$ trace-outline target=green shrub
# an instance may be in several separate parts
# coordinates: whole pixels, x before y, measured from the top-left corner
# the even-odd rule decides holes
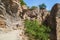
[[[25,22],[26,34],[29,36],[29,40],[48,40],[49,36],[50,28],[43,25],[39,25],[39,22],[37,20],[31,21],[33,20],[25,20]]]
[[[46,5],[44,3],[38,6],[40,7],[38,8],[42,9],[46,9]]]
[[[39,7],[33,6],[30,8],[32,10],[37,8]]]
[[[22,0],[20,0],[20,4],[22,5],[26,5],[26,3]]]

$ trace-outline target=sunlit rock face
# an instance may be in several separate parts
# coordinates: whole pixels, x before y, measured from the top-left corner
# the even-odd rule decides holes
[[[42,23],[47,24],[48,24],[48,20],[50,13],[48,10],[44,9],[40,9],[38,15],[38,19],[40,22],[40,24],[44,24]]]
[[[22,18],[25,19],[32,20],[30,19],[37,18],[38,10],[36,9],[33,10],[29,9],[27,10],[23,10],[24,12],[22,14]]]
[[[50,26],[52,30],[51,31],[51,40],[60,40],[60,4],[56,3],[58,4],[55,4],[52,8],[50,15]]]
[[[57,4],[57,12],[56,16],[57,26],[56,28],[57,32],[56,31],[57,36],[57,40],[60,40],[60,4]]]
[[[22,17],[25,21],[25,19],[32,20],[38,19],[36,20],[38,20],[40,24],[41,24],[43,20],[43,22],[48,19],[46,17],[51,13],[49,12],[45,9],[41,10],[43,9],[36,8],[34,9],[22,10],[24,11],[21,15],[21,19]]]
[[[8,1],[4,0],[1,0],[0,5],[1,3],[0,7],[1,15],[3,15],[6,20],[10,22],[8,23],[12,23],[18,20],[20,20],[19,15],[22,10],[20,5],[19,1],[13,0],[6,0]]]
[[[0,40],[8,40],[11,39],[11,40],[25,40],[25,37],[24,37],[25,35],[24,35],[24,26],[23,23],[20,17],[19,17],[19,14],[22,12],[21,5],[20,5],[20,1],[19,0],[0,0],[0,33],[3,33],[0,35]],[[16,38],[19,38],[19,39],[16,39]],[[16,30],[16,31],[13,30]],[[12,36],[13,36],[13,39]],[[19,30],[17,31],[17,30]],[[20,35],[18,36],[18,35]],[[17,31],[17,32],[16,32]],[[19,32],[18,31],[19,31]],[[5,34],[4,34],[5,33]],[[10,33],[11,33],[11,34]],[[17,33],[18,33],[18,34]],[[3,35],[2,34],[3,34]],[[4,36],[3,36],[4,35]],[[2,37],[1,36],[2,36]],[[6,39],[5,39],[6,38]]]

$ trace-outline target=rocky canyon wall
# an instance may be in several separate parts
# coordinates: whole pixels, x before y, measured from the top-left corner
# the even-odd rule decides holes
[[[3,33],[0,35],[0,40],[25,40],[25,37],[24,37],[25,35],[24,35],[24,25],[23,22],[19,16],[19,15],[22,12],[21,5],[20,5],[20,1],[19,0],[0,0],[0,33]],[[14,35],[16,35],[15,37]],[[14,31],[14,30],[16,30]],[[9,33],[9,32],[11,32]],[[2,37],[1,36],[2,35]],[[18,35],[20,35],[18,36]],[[17,31],[18,30],[18,31]],[[5,33],[5,34],[4,34]],[[10,33],[11,33],[11,34]],[[18,34],[17,34],[18,33]],[[14,39],[15,38],[15,39]],[[17,39],[16,39],[17,38]]]
[[[50,37],[51,35],[51,40],[60,40],[60,26],[59,28],[60,24],[60,5],[59,7],[60,4],[55,4],[52,8],[51,12],[49,12],[45,9],[41,10],[38,8],[31,10],[32,9],[27,9],[26,6],[23,10],[22,8],[19,0],[0,0],[0,40],[28,40],[25,34],[24,33],[24,20],[26,19],[30,20],[34,20],[37,19],[41,25],[43,22],[47,25],[50,26],[52,31],[51,30]],[[25,9],[26,9],[26,10],[25,11]]]
[[[52,7],[49,19],[50,23],[49,21],[50,26],[49,24],[50,28],[51,26],[51,30],[50,37],[51,35],[51,40],[60,40],[60,4],[58,3],[57,3]]]

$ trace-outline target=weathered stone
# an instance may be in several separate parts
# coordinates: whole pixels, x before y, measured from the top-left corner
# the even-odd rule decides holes
[[[2,31],[0,31],[0,34],[2,32],[6,33],[7,32],[13,31],[14,32],[14,30],[19,30],[19,32],[18,32],[20,35],[23,35],[18,37],[18,38],[21,38],[19,40],[23,40],[22,38],[24,38],[24,40],[25,40],[25,36],[24,36],[24,25],[20,17],[19,17],[20,12],[22,12],[21,6],[19,0],[0,0],[0,30],[2,30]],[[0,35],[0,40],[18,40],[18,39],[15,39],[18,36],[18,34],[17,35],[15,34],[15,38],[14,35],[13,35],[14,33],[13,34],[11,33],[11,36],[10,33],[7,33],[6,36]],[[11,38],[9,39],[9,37],[12,37],[13,36],[13,38]],[[1,36],[3,36],[2,38]],[[17,27],[18,24],[18,27]],[[21,26],[21,29],[20,29]],[[6,32],[3,31],[6,31]],[[15,33],[17,33],[15,32]],[[7,34],[9,34],[7,35]],[[7,37],[5,38],[5,37]],[[23,32],[23,33],[22,32]],[[4,35],[5,35],[5,34]]]
[[[51,35],[51,40],[60,40],[60,31],[59,33],[60,25],[60,4],[56,3],[58,4],[55,4],[52,8],[50,15],[50,20],[49,24],[51,25],[49,25],[51,28],[51,33],[50,37]]]
[[[45,22],[43,21],[47,20],[46,15],[47,17],[50,13],[45,9],[42,10],[38,8],[34,8],[36,9],[27,9],[22,11],[24,12],[20,15],[22,19],[23,17],[24,21],[26,19],[30,20],[34,20],[37,19],[41,25],[42,21]]]
[[[23,19],[28,19],[29,20],[33,18],[36,18],[37,19],[38,10],[36,9],[33,10],[29,9],[28,10],[24,10],[22,14]]]

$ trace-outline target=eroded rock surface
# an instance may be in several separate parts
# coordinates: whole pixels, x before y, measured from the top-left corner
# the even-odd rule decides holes
[[[34,9],[23,10],[23,13],[20,15],[22,19],[23,17],[24,21],[26,19],[30,20],[34,20],[37,19],[41,25],[42,21],[44,21],[48,19],[46,17],[51,13],[49,12],[45,9],[42,10],[38,8],[36,8]]]
[[[23,23],[20,17],[19,17],[20,12],[22,12],[21,6],[19,0],[0,0],[0,33],[2,33],[3,35],[0,35],[0,38],[1,40],[9,40],[10,39],[10,40],[18,40],[18,39],[15,38],[18,36],[19,38],[21,38],[21,39],[19,39],[19,40],[25,40],[25,37],[24,37],[24,26]],[[12,33],[12,32],[14,32],[14,30],[19,30],[19,31],[22,31],[20,33],[18,32],[19,33],[19,36],[18,35],[14,35],[16,32],[15,33]],[[6,34],[3,34],[3,33],[6,33]],[[10,37],[13,37],[13,38],[10,38]],[[11,32],[11,34],[9,32]],[[13,31],[11,32],[11,31]],[[3,36],[3,35],[5,35]],[[1,36],[2,36],[2,37]],[[5,39],[6,38],[6,39]]]
[[[58,4],[55,4],[52,8],[50,15],[50,24],[51,30],[51,34],[50,37],[51,35],[51,40],[60,40],[60,4],[56,3]]]

